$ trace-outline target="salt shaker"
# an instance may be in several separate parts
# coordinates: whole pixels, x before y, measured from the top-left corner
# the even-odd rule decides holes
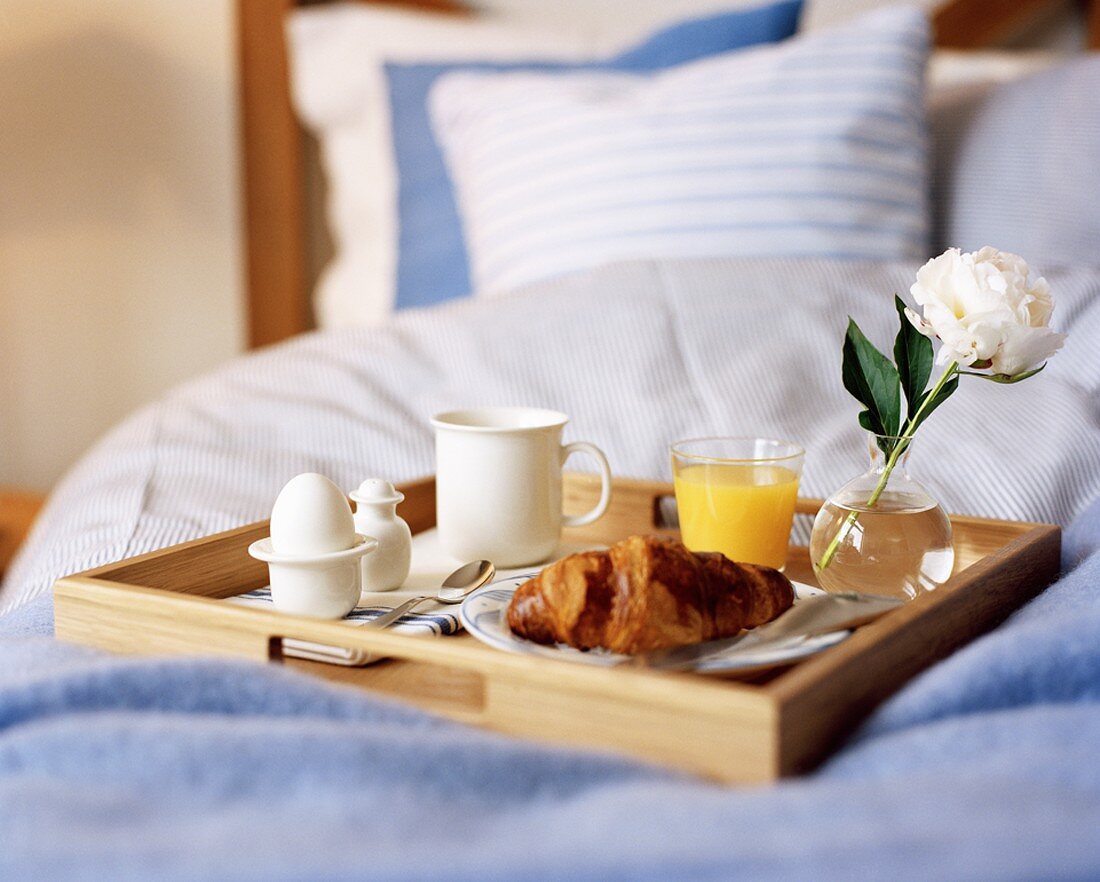
[[[404,495],[395,489],[392,483],[379,479],[367,479],[350,496],[357,506],[354,519],[356,533],[376,538],[379,544],[377,550],[362,559],[362,591],[377,592],[395,590],[403,584],[409,574],[411,559],[411,531],[406,522],[396,514],[396,505],[404,499]]]

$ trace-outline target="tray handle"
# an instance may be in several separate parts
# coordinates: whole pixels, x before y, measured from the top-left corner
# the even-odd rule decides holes
[[[363,667],[380,661],[388,656],[359,649],[354,649],[332,644],[315,642],[293,638],[273,636],[269,640],[269,660],[279,662],[286,658],[294,658],[348,667]]]

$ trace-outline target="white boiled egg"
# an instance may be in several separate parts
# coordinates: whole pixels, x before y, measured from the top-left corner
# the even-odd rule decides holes
[[[325,476],[314,473],[304,473],[298,475],[286,484],[277,497],[270,517],[270,533],[272,549],[276,554],[309,556],[350,549],[356,542],[353,514],[343,491]]]

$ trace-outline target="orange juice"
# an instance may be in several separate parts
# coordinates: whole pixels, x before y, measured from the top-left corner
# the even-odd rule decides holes
[[[675,471],[674,480],[683,542],[692,551],[717,551],[736,562],[748,562],[779,568],[785,566],[788,542],[796,502],[799,480],[798,472],[780,465],[744,463],[707,463],[683,465]]]

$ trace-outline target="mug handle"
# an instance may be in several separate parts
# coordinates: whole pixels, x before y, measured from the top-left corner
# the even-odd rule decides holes
[[[593,523],[605,514],[610,502],[612,486],[612,478],[609,464],[604,452],[590,442],[579,441],[562,446],[562,466],[570,455],[576,452],[583,452],[588,453],[596,459],[601,477],[601,491],[600,498],[595,507],[588,512],[580,515],[563,515],[562,526],[571,527],[584,526]]]

